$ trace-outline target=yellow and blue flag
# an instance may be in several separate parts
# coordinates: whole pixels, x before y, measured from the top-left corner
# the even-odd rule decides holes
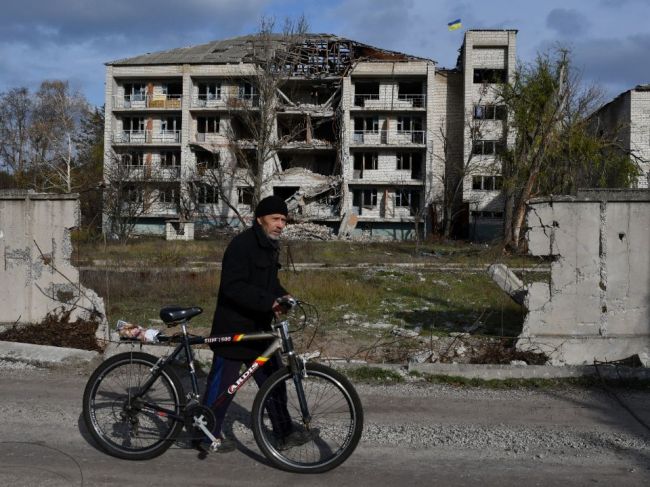
[[[448,23],[448,30],[451,31],[452,31],[462,28],[461,19],[457,19],[453,21]]]

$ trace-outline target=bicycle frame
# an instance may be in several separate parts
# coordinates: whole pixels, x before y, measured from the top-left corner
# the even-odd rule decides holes
[[[295,355],[288,327],[288,320],[273,324],[272,329],[277,333],[267,332],[258,332],[247,334],[217,335],[206,337],[189,336],[187,329],[188,321],[184,321],[180,323],[182,332],[180,342],[168,357],[161,357],[152,369],[150,377],[131,398],[136,401],[142,397],[155,382],[162,373],[163,367],[172,363],[181,352],[185,351],[191,382],[192,391],[188,393],[186,399],[190,402],[199,400],[199,389],[196,374],[192,349],[193,345],[217,343],[222,344],[232,344],[244,341],[274,340],[264,352],[254,360],[250,366],[240,375],[238,379],[216,398],[215,404],[219,403],[225,399],[226,395],[234,395],[253,375],[256,370],[265,364],[276,351],[281,350],[287,354],[290,368],[293,374],[298,392],[298,396],[302,414],[306,421],[311,420],[305,399],[299,372],[306,376],[304,362]],[[159,415],[183,421],[184,417],[175,412],[144,401],[142,405]],[[175,341],[179,339],[176,335],[171,337],[159,335],[158,340],[163,343]]]

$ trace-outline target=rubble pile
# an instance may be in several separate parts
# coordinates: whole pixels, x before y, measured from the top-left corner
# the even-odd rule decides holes
[[[324,225],[320,225],[312,223],[298,223],[287,225],[282,234],[282,238],[288,240],[331,240],[334,238],[332,229]]]

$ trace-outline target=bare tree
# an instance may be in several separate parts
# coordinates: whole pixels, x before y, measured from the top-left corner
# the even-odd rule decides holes
[[[111,163],[106,166],[104,172],[104,182],[103,201],[104,221],[106,233],[121,241],[127,241],[133,234],[139,218],[149,213],[156,203],[156,195],[150,183],[150,177],[144,166],[131,164],[130,154],[121,154],[113,152],[111,156]]]
[[[93,234],[97,233],[101,228],[102,215],[101,186],[103,179],[104,129],[104,108],[95,108],[84,116],[80,122],[80,129],[73,141],[76,147],[76,156],[78,163],[74,166],[73,179],[80,195],[81,217],[81,226],[89,230]]]
[[[240,211],[239,198],[240,188],[246,188],[250,187],[246,172],[239,167],[236,158],[223,158],[219,146],[215,144],[203,144],[204,152],[198,154],[195,169],[186,177],[189,182],[186,191],[182,198],[183,212],[189,220],[199,214],[214,226],[218,227],[223,225],[226,216],[223,212],[223,205],[233,212],[244,228],[247,224],[245,214]]]
[[[0,168],[13,176],[14,181],[20,188],[26,183],[26,174],[30,166],[31,154],[30,130],[33,105],[33,101],[27,88],[14,88],[0,95]]]
[[[278,96],[280,89],[291,76],[295,68],[292,58],[293,51],[303,40],[308,30],[306,19],[302,17],[295,21],[286,19],[281,33],[276,33],[274,19],[262,18],[258,32],[251,41],[251,54],[254,66],[252,75],[238,80],[239,84],[237,96],[229,100],[229,113],[230,123],[227,129],[229,148],[235,161],[234,167],[230,168],[227,180],[240,183],[249,188],[252,196],[251,206],[255,206],[262,196],[263,189],[266,185],[280,169],[277,165],[271,164],[278,149],[305,132],[311,123],[307,114],[304,119],[280,135],[277,128]]]
[[[488,109],[496,112],[497,108],[494,104],[484,105],[481,98],[475,105],[463,118],[465,121],[463,125],[465,146],[459,145],[460,150],[459,154],[453,153],[454,147],[458,145],[459,141],[451,141],[449,133],[445,128],[448,124],[442,123],[437,137],[442,148],[441,152],[435,153],[434,157],[444,164],[444,170],[442,174],[433,176],[441,182],[443,190],[441,205],[443,210],[443,235],[448,238],[458,231],[456,227],[458,218],[465,211],[464,204],[465,185],[470,182],[474,175],[488,172],[496,174],[499,172],[499,158],[493,159],[487,160],[483,158],[483,138],[490,138],[491,153],[500,152],[505,143],[502,133],[488,133],[483,112]],[[496,135],[499,139],[493,140]]]
[[[42,191],[55,191],[69,193],[78,189],[73,179],[73,168],[87,162],[77,160],[77,150],[73,140],[79,132],[80,122],[90,111],[88,103],[79,92],[71,92],[68,82],[57,80],[43,82],[36,95],[30,132],[34,154],[32,163],[35,174],[35,182]]]

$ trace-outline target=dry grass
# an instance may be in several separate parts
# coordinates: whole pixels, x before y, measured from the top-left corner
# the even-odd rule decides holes
[[[280,275],[283,285],[298,298],[315,306],[319,314],[319,329],[314,340],[323,348],[338,356],[351,356],[373,344],[382,349],[384,354],[400,356],[410,353],[411,347],[403,340],[398,340],[399,345],[392,344],[394,337],[384,336],[387,330],[374,327],[374,323],[384,323],[409,329],[421,330],[422,334],[446,335],[454,331],[470,331],[474,334],[497,336],[515,336],[521,329],[524,314],[522,309],[501,292],[484,273],[364,269],[366,270],[308,270],[297,272],[282,271]],[[134,272],[84,271],[81,275],[83,284],[94,289],[105,299],[109,322],[123,319],[146,325],[157,318],[160,307],[172,304],[201,306],[205,312],[193,320],[193,326],[210,327],[216,301],[216,296],[220,275],[218,271],[192,272],[164,271],[160,272],[144,271]]]
[[[488,246],[463,242],[445,241],[425,242],[418,245],[414,242],[391,242],[303,241],[292,241],[282,243],[281,263],[289,268],[292,263],[320,263],[330,266],[343,266],[361,263],[378,264],[405,263],[434,264],[439,265],[456,264],[473,266],[502,262],[514,267],[539,265],[541,261],[529,257],[503,255],[498,245]],[[108,261],[113,263],[134,266],[174,267],[199,262],[220,262],[229,238],[225,237],[220,239],[183,242],[176,242],[155,238],[138,239],[126,244],[119,243],[77,242],[73,254],[73,262],[77,265],[91,265],[93,261]]]

